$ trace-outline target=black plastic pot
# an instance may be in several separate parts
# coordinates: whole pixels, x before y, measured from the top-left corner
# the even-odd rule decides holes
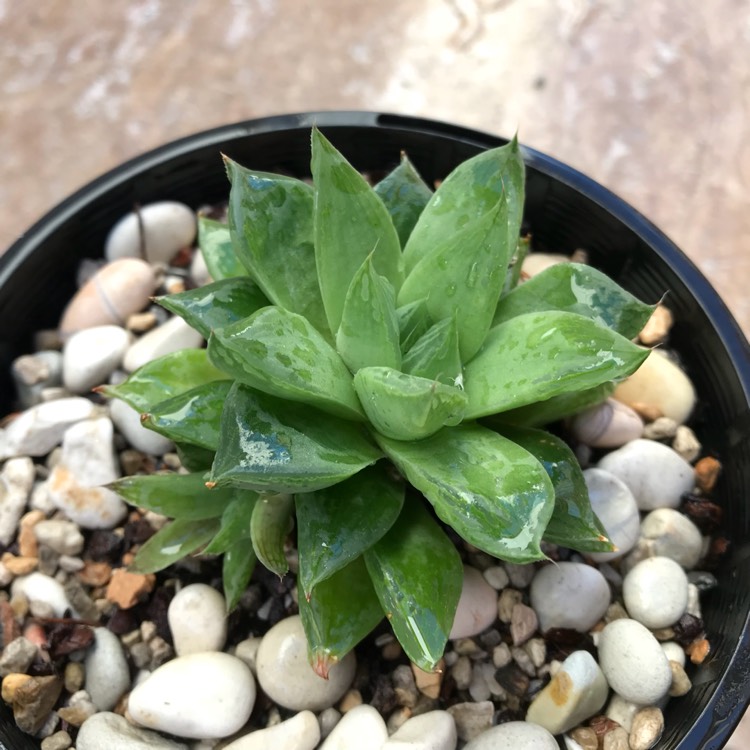
[[[642,299],[654,303],[666,292],[676,320],[671,339],[699,393],[700,404],[693,420],[708,453],[718,457],[725,468],[717,489],[717,500],[724,508],[724,531],[732,545],[718,573],[719,587],[704,596],[703,607],[712,650],[708,659],[691,673],[694,687],[686,697],[671,700],[666,710],[666,732],[657,746],[660,750],[722,748],[750,700],[750,533],[750,348],[721,300],[689,260],[647,220],[613,194],[571,168],[531,149],[523,150],[528,169],[526,215],[537,246],[564,252],[586,247],[593,262]],[[62,307],[73,293],[76,267],[82,258],[101,256],[106,231],[135,204],[174,198],[194,206],[224,199],[228,191],[220,151],[253,168],[309,175],[309,132],[316,123],[358,169],[378,172],[393,167],[404,149],[428,182],[444,176],[457,164],[481,150],[505,142],[494,136],[432,121],[366,112],[321,113],[272,117],[226,126],[177,141],[130,161],[88,185],[42,218],[0,260],[0,415],[12,407],[8,366],[14,357],[29,350],[33,331],[56,326]],[[10,750],[39,747],[18,731],[6,706],[0,706],[0,738]]]

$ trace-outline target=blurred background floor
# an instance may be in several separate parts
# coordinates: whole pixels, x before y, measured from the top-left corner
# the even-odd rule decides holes
[[[169,140],[224,123],[270,114],[311,109],[374,109],[443,119],[508,136],[518,129],[523,142],[575,166],[628,200],[662,228],[694,261],[722,295],[746,334],[750,334],[750,159],[750,0],[718,0],[687,4],[681,0],[241,0],[208,3],[197,0],[0,0],[0,249],[6,247],[40,215],[79,186],[126,159]],[[750,731],[732,741],[733,750],[750,749]]]

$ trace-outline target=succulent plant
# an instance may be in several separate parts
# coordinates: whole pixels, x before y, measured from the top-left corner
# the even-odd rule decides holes
[[[529,242],[520,236],[525,184],[524,164],[517,141],[480,154],[458,166],[433,193],[406,158],[373,189],[317,129],[312,131],[312,183],[290,177],[249,170],[225,158],[231,187],[227,225],[201,217],[198,240],[214,283],[156,300],[206,336],[208,349],[179,351],[145,365],[122,384],[102,389],[141,411],[143,424],[173,439],[189,473],[126,477],[114,486],[130,502],[174,519],[139,549],[134,566],[145,573],[159,570],[193,552],[223,554],[223,582],[230,608],[236,605],[258,561],[281,576],[287,571],[285,544],[296,515],[299,605],[313,666],[322,675],[386,616],[409,658],[424,670],[433,670],[446,645],[462,585],[462,563],[446,526],[472,546],[506,561],[525,563],[544,558],[542,540],[587,552],[612,549],[590,506],[581,470],[566,443],[539,427],[604,399],[617,381],[636,370],[648,353],[631,342],[652,311],[599,271],[576,263],[554,266],[519,286],[520,267]]]

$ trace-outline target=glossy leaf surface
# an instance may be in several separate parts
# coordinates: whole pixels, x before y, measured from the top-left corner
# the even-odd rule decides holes
[[[422,299],[397,308],[396,312],[399,324],[401,347],[402,354],[406,354],[426,331],[430,328],[431,324],[429,313],[427,309],[426,300]]]
[[[331,331],[337,332],[342,316],[346,294],[352,279],[367,257],[372,253],[375,271],[388,279],[397,291],[400,287],[403,276],[403,265],[400,242],[392,221],[384,204],[364,179],[317,129],[312,130],[312,171],[315,187],[314,210],[314,231],[317,272],[325,310]]]
[[[364,428],[356,423],[338,419],[312,408],[274,398],[237,384],[229,392],[222,419],[220,440],[210,479],[220,485],[234,485],[251,489],[293,493],[311,491],[340,482],[376,461],[382,454],[371,442]]]
[[[551,398],[567,392],[587,390],[617,378],[625,377],[635,371],[648,355],[648,351],[637,346],[615,332],[579,315],[567,312],[542,312],[520,315],[492,329],[478,355],[465,366],[465,388],[469,401],[466,417],[473,418],[504,411]]]
[[[317,585],[310,600],[300,595],[299,612],[307,638],[309,659],[317,674],[327,679],[329,668],[342,658],[376,627],[383,617],[383,611],[363,559],[361,556]]]
[[[341,323],[336,336],[336,349],[352,373],[362,368],[376,365],[399,368],[401,363],[398,319],[396,314],[394,290],[389,281],[375,272],[371,258],[368,257],[353,278],[346,296]]]
[[[220,328],[247,317],[260,308],[268,305],[268,300],[255,283],[247,275],[234,278],[221,280],[198,288],[167,296],[158,297],[154,300],[166,309],[181,317],[192,327],[207,339],[213,329]]]
[[[383,450],[413,485],[424,494],[434,507],[438,516],[470,543],[488,553],[512,562],[524,563],[543,558],[539,545],[554,507],[554,490],[544,467],[525,449],[496,433],[481,426],[465,424],[446,429],[422,441],[406,443],[376,436]]]
[[[218,488],[210,490],[205,486],[206,477],[202,472],[189,474],[159,474],[127,476],[107,485],[133,505],[169,517],[187,520],[200,520],[220,517],[226,509],[236,498],[239,491],[229,488]]]
[[[209,541],[219,528],[219,519],[198,520],[177,519],[166,525],[142,545],[136,554],[135,559],[131,567],[133,571],[141,573],[152,573],[163,569],[201,548]]]
[[[234,543],[223,555],[222,566],[222,580],[227,606],[227,611],[231,612],[239,602],[249,583],[256,561],[255,553],[248,538]]]
[[[443,653],[453,622],[463,580],[462,564],[456,548],[417,498],[411,498],[405,503],[400,517],[385,536],[365,553],[365,561],[376,593],[396,635],[410,660],[426,672],[434,670]]]
[[[400,164],[373,188],[380,197],[388,211],[395,227],[402,247],[404,247],[420,215],[430,199],[433,192],[421,177],[406,155],[402,153]]]
[[[265,294],[273,303],[304,316],[325,336],[330,335],[323,307],[317,278],[313,236],[313,188],[303,181],[289,177],[246,169],[230,159],[225,159],[228,174],[232,184],[229,206],[229,223],[235,248],[239,259]]]
[[[524,166],[516,139],[505,146],[483,152],[459,165],[445,178],[424,209],[404,249],[404,257],[407,274],[423,259],[444,243],[445,238],[452,236],[489,211],[503,196],[508,208],[509,226],[520,227],[523,204],[525,180]],[[516,235],[511,246],[515,247]]]
[[[109,385],[103,386],[97,390],[108,396],[121,399],[140,412],[147,412],[157,404],[197,386],[218,380],[224,380],[228,378],[227,374],[215,367],[208,359],[206,349],[185,349],[163,356],[146,364],[131,374],[127,380],[116,386]]]
[[[331,413],[350,419],[361,419],[362,412],[353,387],[351,374],[339,355],[315,328],[303,317],[278,307],[266,307],[244,320],[213,332],[209,340],[208,353],[213,363],[243,383],[275,396],[312,405]]]
[[[215,281],[241,276],[245,276],[247,272],[237,258],[231,239],[229,228],[227,224],[202,216],[198,216],[198,244],[211,278]]]
[[[403,373],[390,368],[370,367],[358,371],[354,379],[356,391],[371,423],[378,432],[398,440],[417,440],[432,434],[446,425],[454,425],[460,422],[466,408],[467,398],[461,389],[432,380]]]
[[[555,493],[554,509],[544,534],[544,540],[585,552],[608,552],[614,549],[607,537],[606,531],[597,518],[590,504],[587,487],[579,464],[574,454],[564,441],[547,432],[540,430],[506,427],[501,430],[502,434],[527,450],[539,460],[551,479]]]
[[[462,383],[462,368],[458,342],[458,332],[455,317],[451,317],[443,320],[430,328],[414,345],[404,357],[401,369],[406,373],[421,377],[439,381],[448,385],[454,385]]]
[[[234,500],[227,506],[221,516],[219,530],[205,549],[206,554],[217,554],[224,553],[243,539],[247,545],[251,548],[251,520],[254,508],[258,500],[258,494],[249,490],[234,489]],[[211,492],[222,491],[216,487]]]
[[[610,328],[629,339],[636,338],[656,307],[641,302],[600,271],[590,266],[574,263],[559,263],[537,274],[504,297],[498,305],[493,322],[493,326],[525,313],[559,310],[578,314],[591,319],[603,326]]]
[[[285,540],[289,532],[294,504],[292,495],[286,494],[273,494],[263,493],[259,497],[253,508],[250,526],[250,532],[253,548],[258,559],[267,568],[282,577],[289,569],[284,551]]]
[[[198,386],[158,404],[149,412],[144,413],[141,418],[143,425],[177,442],[195,445],[215,452],[218,446],[221,415],[228,392],[233,383],[228,380],[221,380]]]
[[[297,542],[299,554],[299,582],[305,595],[309,596],[315,587],[358,557],[383,536],[398,518],[404,499],[404,486],[390,478],[381,465],[364,470],[342,483],[311,493],[297,494],[295,498],[297,522]]]
[[[187,443],[176,443],[175,448],[181,463],[184,468],[191,472],[205,472],[209,471],[213,463],[215,452]]]

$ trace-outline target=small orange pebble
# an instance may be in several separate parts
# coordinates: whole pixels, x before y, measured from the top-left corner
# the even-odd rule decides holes
[[[135,558],[135,554],[131,551],[123,554],[122,559],[122,563],[124,566],[128,566],[132,564]]]
[[[48,644],[47,637],[43,627],[38,622],[30,622],[23,628],[23,635],[25,638],[41,648],[46,648]]]
[[[710,644],[708,640],[704,638],[700,639],[697,639],[688,645],[685,650],[689,656],[692,663],[698,665],[703,663],[710,651]]]
[[[649,404],[639,402],[636,402],[628,404],[647,424],[653,422],[657,419],[664,416],[663,412],[656,406]]]
[[[9,552],[5,552],[0,559],[0,562],[15,576],[21,576],[29,574],[37,568],[38,564],[38,558],[34,557],[28,557],[16,556]]]
[[[21,557],[38,557],[38,544],[34,528],[35,525],[47,517],[42,511],[35,510],[27,513],[20,519],[18,539],[19,553]]]
[[[106,600],[118,605],[122,609],[129,609],[136,605],[144,595],[153,590],[156,580],[154,574],[144,574],[132,573],[122,568],[118,568],[113,571],[105,596]]]
[[[436,666],[435,671],[431,672],[424,671],[413,663],[411,663],[411,667],[415,680],[416,686],[421,693],[429,698],[437,699],[439,695],[445,668],[445,663],[442,658]]]
[[[107,562],[101,562],[85,561],[83,569],[76,574],[79,580],[86,585],[93,586],[102,586],[108,583],[112,575],[112,568]]]
[[[7,703],[12,703],[19,688],[35,678],[28,675],[20,673],[9,673],[2,680],[1,698]]]
[[[699,460],[695,466],[695,472],[696,484],[701,491],[708,494],[713,490],[722,469],[721,463],[713,457],[708,456]]]

